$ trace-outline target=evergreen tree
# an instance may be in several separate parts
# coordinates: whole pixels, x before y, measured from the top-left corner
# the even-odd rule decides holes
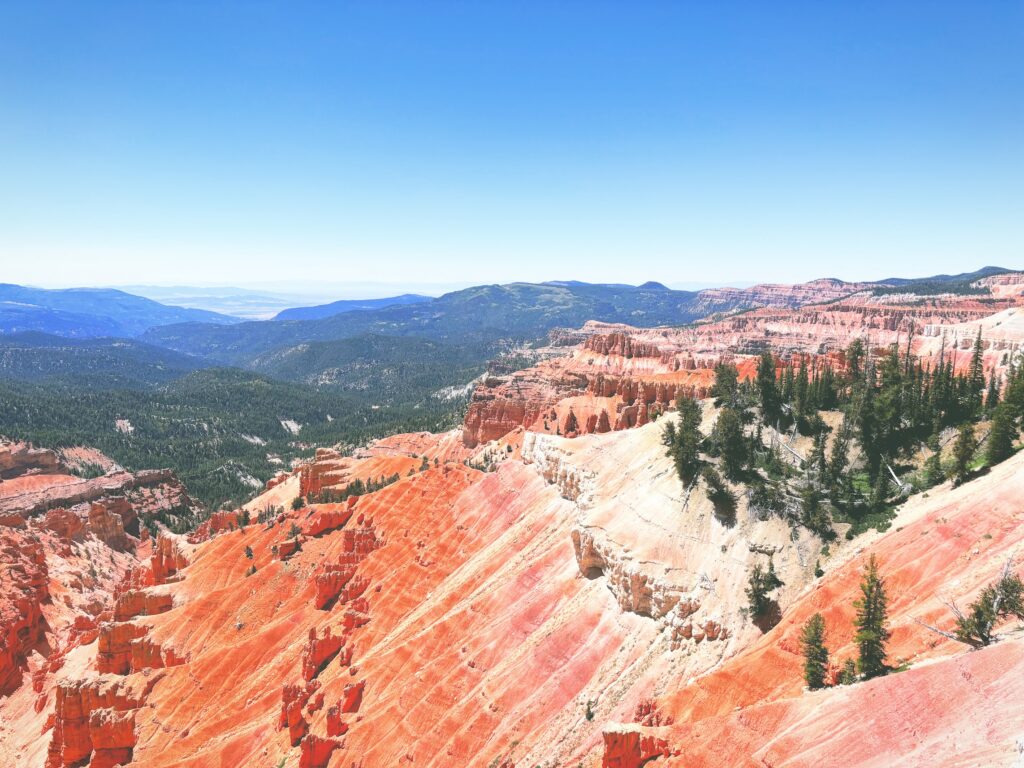
[[[822,502],[821,493],[813,483],[807,483],[801,493],[801,522],[805,527],[826,539],[831,539],[834,535],[829,514]]]
[[[715,406],[730,405],[735,405],[738,391],[738,371],[735,365],[720,362],[715,368],[715,381],[710,392],[715,401]]]
[[[945,479],[941,464],[941,449],[939,431],[936,429],[929,438],[927,445],[932,452],[925,463],[925,483],[930,487],[937,485]]]
[[[994,374],[990,377],[988,389],[985,400],[985,410],[991,414],[999,404],[1000,396],[1000,382],[998,377]]]
[[[809,397],[810,387],[807,365],[805,360],[801,358],[800,365],[794,380],[792,396],[795,404],[795,411],[802,417],[807,416],[811,410],[811,406]]]
[[[963,483],[969,474],[971,462],[977,449],[977,443],[974,433],[973,423],[965,423],[960,428],[953,452],[954,463],[950,475],[956,485]]]
[[[982,402],[982,393],[985,387],[983,360],[982,333],[980,326],[973,349],[972,358],[968,375],[969,388],[967,401],[969,412],[972,416],[980,413]]]
[[[877,512],[884,510],[889,494],[889,478],[885,469],[880,469],[873,488],[870,503],[873,510]]]
[[[768,570],[763,569],[760,564],[755,564],[745,591],[748,599],[750,614],[755,617],[765,616],[771,608],[771,601],[769,593],[782,586],[783,582],[775,573],[773,561],[769,560]]]
[[[801,639],[805,661],[804,668],[804,679],[809,689],[814,690],[819,689],[825,686],[825,676],[827,671],[829,656],[828,650],[824,643],[825,625],[824,618],[820,613],[816,613],[806,623],[801,634]]]
[[[847,659],[844,663],[840,672],[838,681],[840,685],[850,685],[855,683],[857,678],[856,671],[856,665],[853,659]]]
[[[720,412],[714,428],[713,438],[722,460],[722,465],[725,475],[732,480],[737,480],[741,478],[750,458],[748,442],[742,427],[742,422],[737,411],[730,408],[723,408]]]
[[[863,339],[857,338],[851,342],[846,351],[846,360],[848,372],[851,380],[856,381],[860,379],[862,372],[862,366],[865,354],[865,349]]]
[[[810,454],[807,461],[807,465],[810,470],[816,473],[821,483],[825,485],[829,485],[828,462],[826,458],[826,438],[828,427],[815,432],[814,440]]]
[[[859,440],[865,459],[866,467],[870,480],[875,481],[881,461],[881,454],[878,436],[878,427],[875,409],[874,387],[870,384],[863,389],[859,405],[858,422]]]
[[[782,377],[781,398],[782,402],[792,404],[794,399],[795,385],[795,379],[793,366],[791,364],[786,366]]]
[[[763,420],[769,424],[774,424],[780,415],[780,402],[776,374],[776,368],[774,358],[770,352],[763,352],[759,359],[756,382],[758,390]]]
[[[854,639],[858,646],[860,672],[866,680],[885,674],[887,670],[885,663],[886,654],[885,645],[889,637],[889,633],[885,626],[887,619],[887,601],[884,582],[878,573],[876,558],[871,555],[860,586],[862,597],[854,603],[856,613],[855,624],[856,630]]]
[[[1017,433],[1017,428],[1009,407],[1004,404],[997,407],[993,415],[992,423],[986,447],[986,465],[992,466],[1001,462],[1013,455],[1013,442]]]
[[[700,468],[700,447],[703,437],[699,429],[701,417],[701,409],[699,403],[691,398],[679,397],[676,402],[679,415],[678,426],[671,421],[667,422],[662,434],[662,442],[667,448],[666,455],[672,458],[678,475],[683,483],[688,486],[694,481]]]
[[[1024,415],[1024,370],[1021,370],[1021,363],[1014,363],[1009,366],[1003,399],[1009,406],[1014,416],[1018,418]]]
[[[849,462],[849,447],[850,437],[845,420],[833,442],[831,453],[828,464],[829,490],[831,497],[834,503],[841,497],[844,484],[848,481],[847,471]]]

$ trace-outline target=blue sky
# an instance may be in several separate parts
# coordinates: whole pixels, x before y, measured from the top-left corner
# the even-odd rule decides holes
[[[968,270],[987,264],[1024,266],[1024,2],[693,3],[581,2],[430,3],[2,2],[0,15],[0,280],[52,285],[130,283],[205,284],[475,283],[554,279],[670,283],[792,281],[828,275],[854,279]]]

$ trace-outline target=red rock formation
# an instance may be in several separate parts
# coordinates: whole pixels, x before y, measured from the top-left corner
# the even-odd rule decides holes
[[[328,709],[326,721],[326,731],[328,736],[340,736],[345,734],[348,730],[348,725],[342,719],[341,703],[339,702]]]
[[[307,642],[303,650],[301,664],[303,680],[311,681],[319,674],[321,670],[335,658],[344,645],[344,637],[332,633],[331,627],[326,627],[318,634],[315,629],[310,628]]]
[[[276,545],[275,552],[276,558],[283,561],[287,560],[300,551],[303,540],[302,536],[296,536],[285,540]]]
[[[136,741],[135,724],[135,712],[142,702],[142,695],[114,680],[101,678],[94,680],[62,682],[57,688],[53,731],[50,742],[46,764],[48,768],[65,768],[85,764],[106,768],[131,762]]]
[[[342,558],[351,562],[327,563],[323,564],[315,575],[316,593],[314,603],[319,610],[333,606],[354,576],[360,558],[350,556]],[[365,580],[361,580],[356,592],[360,593],[365,590],[366,584]],[[351,596],[346,593],[341,602],[346,602]]]
[[[0,484],[6,479],[24,474],[30,471],[35,474],[59,474],[63,468],[55,452],[50,450],[33,448],[23,443],[0,443]]]
[[[137,616],[153,616],[170,610],[173,604],[173,595],[167,592],[155,592],[144,589],[127,589],[116,593],[113,616],[114,620],[119,622],[126,621]]]
[[[234,530],[242,527],[249,522],[249,514],[240,510],[223,510],[212,513],[210,517],[196,528],[188,537],[189,543],[198,543],[205,540],[218,533],[225,531]]]
[[[352,515],[355,505],[358,501],[358,497],[351,497],[344,502],[339,504],[320,504],[311,508],[311,517],[305,521],[304,532],[310,536],[319,536],[342,527],[348,522]]]
[[[344,691],[343,697],[340,703],[342,713],[357,713],[361,704],[365,685],[365,681],[361,681],[357,683],[346,685]]]
[[[1020,731],[1017,703],[1024,701],[1024,641],[1010,638],[976,654],[923,630],[913,619],[951,627],[941,596],[968,603],[1024,540],[1018,497],[1024,494],[1023,455],[953,492],[942,486],[913,499],[889,532],[834,544],[824,578],[813,580],[816,540],[794,541],[787,523],[746,519],[729,529],[714,518],[705,498],[683,498],[652,421],[681,392],[702,393],[718,360],[729,359],[749,378],[762,348],[783,359],[842,362],[841,349],[851,339],[868,333],[873,350],[905,338],[910,320],[921,323],[911,351],[927,360],[941,345],[960,351],[981,326],[989,371],[1024,337],[1015,316],[989,317],[1010,299],[876,300],[858,296],[824,306],[761,310],[680,330],[588,326],[568,354],[481,386],[467,421],[468,445],[516,424],[505,440],[477,451],[460,445],[463,434],[396,436],[348,457],[325,451],[304,470],[307,490],[336,488],[403,468],[400,481],[349,504],[289,507],[298,479],[261,502],[280,509],[272,525],[250,525],[190,544],[168,535],[140,547],[153,567],[131,570],[108,601],[93,600],[77,637],[101,636],[93,647],[72,644],[63,598],[83,604],[71,580],[117,583],[113,575],[68,575],[67,560],[51,560],[52,601],[40,609],[60,627],[47,663],[31,652],[24,663],[33,683],[0,700],[0,764],[40,766],[41,748],[14,739],[7,722],[36,739],[53,710],[52,762],[130,758],[149,768],[297,763],[305,765],[536,765],[550,760],[566,765],[821,765],[920,764],[1002,764]],[[849,621],[864,556],[877,553],[891,588],[891,659],[910,663],[911,670],[868,683],[805,694],[800,678],[799,629],[813,611],[826,614],[829,647],[838,661],[854,653]],[[784,580],[781,623],[763,634],[738,612],[750,564],[771,552]],[[57,668],[71,685],[150,683],[151,691],[124,706],[56,701]],[[88,536],[85,540],[119,578],[135,561]],[[58,552],[58,533],[29,522],[12,532],[40,535],[47,559]],[[280,559],[282,534],[298,525],[302,546]],[[848,726],[855,718],[870,719],[872,741]],[[580,439],[561,439],[571,412]],[[94,676],[98,662],[125,677]]]
[[[655,733],[627,725],[604,732],[604,753],[602,761],[602,768],[639,768],[652,763],[659,758],[669,758],[673,753],[666,740]]]
[[[47,511],[42,522],[43,527],[54,532],[58,537],[67,541],[76,540],[81,540],[85,529],[85,524],[81,517],[73,512],[60,507]]]
[[[43,637],[42,603],[48,599],[48,576],[45,555],[41,544],[22,531],[0,528],[0,695],[8,693],[20,683],[25,656]]]
[[[326,768],[333,752],[341,745],[337,740],[329,738],[322,738],[312,734],[302,740],[299,764],[300,768]]]
[[[134,640],[130,643],[130,668],[133,673],[146,669],[158,669],[183,665],[188,661],[187,657],[181,656],[171,647],[164,647],[150,637],[144,635]]]
[[[177,579],[179,570],[187,566],[188,562],[182,548],[178,538],[171,534],[161,532],[158,536],[154,545],[154,550],[151,559],[151,566],[154,584],[163,584]]]
[[[307,707],[311,697],[321,688],[320,683],[314,679],[302,685],[296,684],[285,685],[282,689],[282,704],[278,727],[289,729],[289,740],[292,746],[297,746],[308,732],[309,727],[303,710]]]
[[[150,629],[146,626],[129,622],[108,622],[100,625],[97,655],[97,671],[101,673],[110,673],[122,675],[128,674],[132,667],[132,641],[147,634]]]
[[[559,378],[550,377],[540,369],[530,369],[507,377],[489,377],[474,390],[464,422],[463,439],[466,446],[472,447],[501,437],[519,426],[528,426],[542,419],[553,405],[567,396],[586,391],[586,377],[574,374]]]
[[[608,334],[598,334],[588,337],[583,344],[583,348],[604,356],[612,355],[625,358],[644,357],[660,357],[661,352],[657,344],[636,341],[633,336],[623,332],[613,332]]]
[[[25,516],[41,514],[47,510],[59,506],[69,507],[105,499],[117,503],[116,498],[131,490],[142,489],[151,492],[151,503],[155,509],[165,509],[190,501],[171,471],[165,470],[145,470],[134,473],[121,471],[95,478],[83,479],[59,475],[31,476],[44,482],[34,484],[28,489],[19,488],[13,493],[6,491],[0,495],[0,515],[13,511]],[[21,478],[4,481],[2,488],[16,484]]]
[[[115,550],[123,550],[127,548],[128,544],[125,528],[126,523],[138,522],[129,502],[123,497],[111,497],[100,501],[95,501],[90,504],[88,522],[89,530],[99,539]]]

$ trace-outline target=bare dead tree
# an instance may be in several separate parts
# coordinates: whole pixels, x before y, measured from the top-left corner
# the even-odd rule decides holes
[[[999,577],[994,584],[991,611],[988,619],[983,626],[978,627],[976,640],[961,628],[969,626],[968,618],[953,599],[944,599],[940,601],[954,616],[957,626],[960,631],[952,632],[940,629],[915,618],[914,622],[934,633],[949,639],[979,648],[989,644],[995,639],[992,634],[995,623],[999,617],[1005,594],[1003,587],[1011,577],[1014,557],[1012,554],[1007,560],[1002,569]]]

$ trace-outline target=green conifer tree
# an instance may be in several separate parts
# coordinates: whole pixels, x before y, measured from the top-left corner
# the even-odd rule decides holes
[[[973,423],[966,423],[961,426],[954,448],[953,453],[954,463],[950,475],[956,485],[962,484],[966,480],[970,470],[970,465],[977,448],[977,442],[974,433]]]
[[[1017,427],[1009,407],[1004,404],[997,407],[993,415],[992,423],[986,446],[985,458],[987,466],[992,466],[1001,462],[1013,455],[1013,443],[1017,433]]]
[[[742,427],[742,422],[738,413],[730,408],[723,408],[720,412],[714,430],[714,441],[718,448],[722,461],[722,467],[726,476],[733,481],[741,478],[750,458],[749,446]]]
[[[804,666],[804,678],[807,685],[811,690],[819,689],[825,686],[825,676],[827,671],[829,656],[828,650],[824,643],[825,625],[824,618],[820,613],[816,613],[808,621],[802,630],[801,637],[805,661]]]
[[[858,662],[861,675],[867,680],[887,673],[885,645],[890,635],[886,628],[887,614],[887,598],[883,579],[879,576],[876,559],[871,555],[860,586],[862,597],[853,604],[856,611],[855,626],[856,630],[854,639],[858,646],[859,658]]]

